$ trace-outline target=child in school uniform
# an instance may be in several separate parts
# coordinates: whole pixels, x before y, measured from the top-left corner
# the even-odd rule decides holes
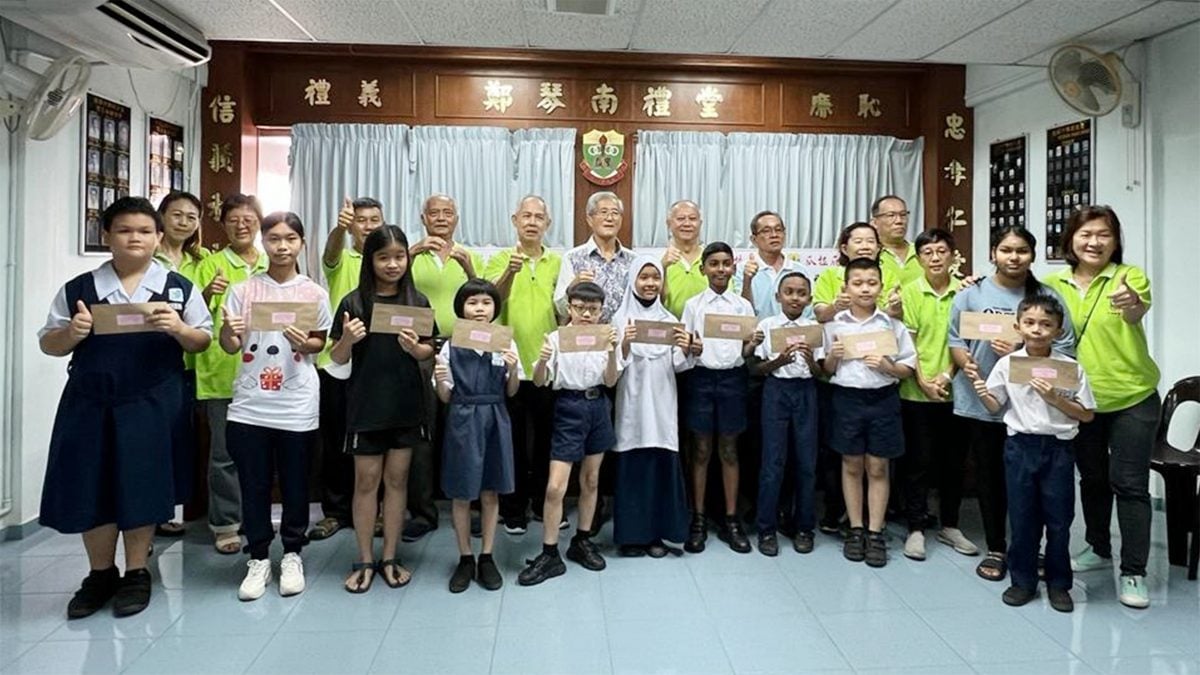
[[[675,316],[663,306],[660,295],[665,276],[660,261],[641,255],[631,267],[631,278],[620,307],[614,317],[614,326],[622,327],[621,355],[623,368],[616,392],[616,473],[613,518],[613,536],[622,556],[662,558],[671,550],[663,541],[683,541],[687,530],[687,506],[683,477],[678,456],[677,396],[675,372],[686,367],[689,336],[682,327],[675,327],[672,345],[633,342],[637,333],[636,321],[676,322]]]
[[[973,378],[973,388],[986,408],[995,414],[1003,410],[1007,432],[1004,459],[1011,539],[1007,557],[1012,586],[1003,593],[1002,602],[1011,606],[1022,606],[1036,597],[1038,582],[1038,550],[1045,531],[1045,580],[1051,607],[1060,612],[1071,612],[1074,604],[1068,592],[1074,583],[1069,554],[1070,527],[1075,514],[1073,438],[1078,434],[1079,423],[1093,421],[1096,403],[1085,373],[1075,360],[1052,348],[1052,343],[1063,331],[1064,309],[1055,297],[1037,294],[1020,302],[1017,311],[1017,329],[1025,346],[999,359],[987,379]],[[1027,384],[1011,382],[1012,359],[1021,357],[1050,358],[1074,369],[1080,386],[1073,392],[1062,389],[1035,375]]]
[[[499,514],[499,495],[511,493],[515,487],[511,422],[505,400],[516,394],[523,376],[515,342],[498,354],[452,346],[447,340],[437,357],[434,376],[439,400],[448,405],[442,459],[442,490],[452,501],[452,516],[460,558],[449,582],[451,593],[464,592],[475,578],[485,590],[494,591],[501,588],[503,580],[492,555]],[[456,317],[466,321],[490,323],[498,316],[502,303],[498,289],[491,282],[478,278],[467,281],[457,292],[453,304]],[[482,540],[478,566],[471,548],[470,505],[476,498],[480,503]]]
[[[211,339],[211,322],[198,289],[183,277],[152,260],[164,222],[148,200],[134,196],[116,200],[101,216],[102,236],[112,253],[112,260],[67,282],[57,293],[39,337],[39,348],[49,356],[71,356],[67,380],[54,421],[38,522],[62,533],[81,533],[91,570],[68,605],[68,619],[90,616],[112,600],[115,616],[128,616],[142,611],[150,602],[151,578],[145,564],[156,524],[167,522],[174,512],[174,445],[181,441],[177,428],[186,409],[183,354],[204,351]],[[166,304],[147,317],[136,315],[151,331],[97,335],[93,332],[95,306],[152,302]],[[123,578],[114,564],[118,535],[124,539],[126,569]]]
[[[222,307],[221,348],[228,353],[241,355],[226,431],[226,443],[236,466],[242,501],[242,520],[250,559],[237,596],[244,601],[260,599],[273,577],[269,549],[275,534],[271,519],[271,490],[276,472],[283,504],[282,520],[279,530],[285,552],[280,565],[280,595],[296,595],[306,588],[300,552],[307,541],[305,531],[308,524],[308,454],[318,426],[319,388],[314,356],[322,350],[332,322],[326,291],[308,277],[297,273],[297,262],[304,248],[304,226],[293,212],[274,212],[262,220],[263,245],[269,262],[268,269],[231,288]],[[280,302],[315,304],[316,324],[308,333],[291,324],[281,331],[250,330],[254,304]]]
[[[782,311],[762,320],[757,327],[764,337],[756,351],[759,361],[757,368],[766,378],[763,388],[762,423],[762,458],[757,505],[758,548],[763,555],[772,556],[778,555],[777,535],[780,493],[784,470],[790,458],[794,474],[794,492],[788,524],[794,532],[793,547],[797,553],[810,553],[814,546],[813,530],[815,526],[814,499],[817,451],[817,395],[814,374],[818,371],[817,360],[824,358],[823,347],[810,345],[802,336],[788,344],[782,351],[775,351],[770,340],[771,330],[796,326],[817,326],[816,322],[802,316],[811,299],[810,281],[802,271],[785,271],[777,278],[775,296]]]
[[[413,446],[429,439],[425,425],[425,387],[419,362],[433,357],[433,346],[408,327],[397,334],[369,332],[375,308],[386,304],[429,308],[429,304],[413,283],[409,266],[408,240],[398,226],[386,225],[371,232],[362,245],[358,285],[344,296],[337,308],[330,338],[336,342],[329,354],[332,364],[350,364],[351,371],[345,387],[345,411],[336,417],[345,421],[346,434],[336,446],[351,456],[354,465],[353,520],[359,556],[343,585],[351,594],[368,591],[378,571],[390,588],[398,588],[410,582],[411,576],[396,553],[403,525],[407,499],[407,484]],[[384,482],[382,518],[383,549],[380,562],[375,563],[373,538],[379,513],[379,483]],[[337,462],[336,458],[326,455],[324,462]]]
[[[756,330],[753,340],[744,340],[703,337],[706,316],[713,314],[753,317],[755,312],[750,302],[733,291],[729,282],[735,270],[732,249],[723,241],[707,245],[701,255],[702,266],[709,281],[709,288],[685,303],[682,320],[691,337],[686,418],[688,427],[694,437],[694,455],[691,470],[693,507],[694,511],[685,548],[689,553],[703,552],[707,538],[708,523],[704,513],[708,467],[712,453],[714,434],[721,464],[724,493],[725,517],[719,528],[719,538],[740,554],[750,552],[751,546],[736,513],[739,475],[737,438],[747,428],[747,373],[744,360],[762,340],[762,334]]]
[[[621,360],[616,353],[617,333],[609,325],[609,340],[605,351],[561,351],[558,329],[548,335],[534,364],[534,382],[538,387],[551,383],[557,393],[549,475],[543,512],[543,549],[518,576],[518,583],[524,586],[534,585],[566,572],[558,550],[559,524],[562,518],[564,498],[573,463],[580,462],[578,514],[577,532],[567,550],[566,557],[593,571],[603,570],[607,564],[592,540],[600,474],[604,453],[614,448],[617,442],[612,423],[611,406],[603,388],[615,386],[621,371]],[[566,294],[569,325],[597,325],[606,299],[603,289],[593,282],[581,281],[569,287]]]
[[[889,461],[904,455],[904,441],[901,427],[898,382],[912,375],[916,362],[916,353],[910,334],[902,322],[886,315],[876,306],[882,287],[882,273],[876,260],[860,258],[846,264],[844,284],[852,302],[849,308],[839,311],[825,327],[826,357],[822,366],[832,377],[832,422],[830,444],[842,457],[842,488],[850,529],[843,551],[845,559],[856,562],[864,561],[872,567],[883,567],[887,562],[887,546],[884,532],[886,507],[889,495]],[[887,331],[894,333],[898,353],[893,356],[867,355],[860,359],[846,359],[842,336]],[[868,524],[863,531],[863,472],[867,475]]]

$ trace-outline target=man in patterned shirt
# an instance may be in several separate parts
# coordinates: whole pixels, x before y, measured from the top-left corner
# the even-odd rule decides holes
[[[621,244],[618,237],[623,218],[623,203],[613,192],[601,191],[591,195],[587,201],[585,213],[591,235],[585,243],[570,250],[564,255],[554,294],[555,306],[560,317],[566,317],[566,293],[569,287],[580,281],[591,281],[599,285],[606,293],[600,319],[601,323],[609,323],[623,299],[634,255],[632,251]]]

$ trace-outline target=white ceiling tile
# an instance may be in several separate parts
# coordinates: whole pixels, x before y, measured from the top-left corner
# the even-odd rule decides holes
[[[547,12],[545,0],[525,0],[524,16],[526,24],[526,36],[530,47],[539,48],[582,50],[623,50],[627,48],[638,20],[639,0],[616,0],[612,16],[598,16],[582,14]]]
[[[180,17],[200,29],[206,38],[216,40],[261,40],[311,42],[310,38],[306,35],[266,0],[160,0],[161,4]]]
[[[932,61],[963,63],[1016,63],[1069,40],[1074,36],[1093,30],[1151,5],[1153,0],[1033,0],[932,54],[927,58]]]
[[[420,40],[412,24],[399,8],[394,3],[377,0],[339,0],[333,3],[326,0],[276,0],[288,13],[317,39],[325,42],[383,44],[419,44]]]
[[[1123,44],[1162,33],[1185,24],[1200,20],[1200,2],[1164,0],[1133,15],[1119,20],[1078,37],[1077,40],[1086,44],[1115,43]]]
[[[838,46],[830,55],[837,58],[915,61],[1022,4],[1025,0],[958,0],[954,2],[943,0],[901,0],[863,29]]]
[[[841,0],[835,4],[820,0],[774,0],[744,32],[734,45],[733,52],[750,55],[794,57],[823,57],[893,4],[893,0]]]
[[[431,45],[445,45],[487,47],[524,47],[526,43],[522,0],[393,0],[413,24],[424,43]]]
[[[631,49],[685,53],[722,53],[730,50],[734,42],[762,11],[768,0],[648,0],[643,7],[631,45]]]

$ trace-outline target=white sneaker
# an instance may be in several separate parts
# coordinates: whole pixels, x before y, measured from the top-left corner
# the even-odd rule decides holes
[[[264,593],[272,578],[272,567],[269,559],[258,560],[252,559],[247,564],[248,570],[244,579],[238,590],[238,598],[243,601],[251,601],[259,599]]]
[[[1071,568],[1073,572],[1079,573],[1111,568],[1113,563],[1112,558],[1104,558],[1095,553],[1094,549],[1089,545],[1077,555],[1071,559]]]
[[[909,533],[904,546],[903,553],[907,558],[920,561],[926,559],[925,542],[925,538],[923,532],[919,531],[913,531]]]
[[[964,535],[961,530],[957,528],[945,527],[940,530],[937,536],[938,541],[951,547],[957,552],[963,555],[970,556],[974,556],[979,554],[979,550],[977,546]]]
[[[302,558],[296,553],[286,553],[282,559],[280,569],[280,580],[279,587],[280,595],[285,597],[299,594],[305,590],[305,581]]]
[[[1120,586],[1119,599],[1120,603],[1131,608],[1142,609],[1149,607],[1150,600],[1144,576],[1121,575],[1120,580]]]

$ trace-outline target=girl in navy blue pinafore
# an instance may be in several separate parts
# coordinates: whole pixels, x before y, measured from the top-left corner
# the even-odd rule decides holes
[[[439,398],[448,405],[443,448],[442,489],[452,501],[452,515],[461,558],[450,580],[449,589],[456,593],[464,591],[475,577],[486,590],[498,590],[502,585],[502,578],[491,555],[498,518],[498,495],[511,493],[514,488],[511,424],[504,398],[514,396],[520,384],[521,368],[515,343],[501,353],[491,353],[456,347],[446,342],[438,355],[435,367],[435,381]],[[495,285],[480,279],[473,279],[464,284],[455,295],[454,307],[458,319],[489,324],[499,313],[501,299]],[[470,542],[470,502],[475,499],[481,502],[482,547],[477,569]]]
[[[91,615],[115,596],[114,611],[120,616],[137,613],[149,603],[150,579],[145,562],[155,524],[171,519],[176,501],[174,467],[177,444],[185,443],[185,423],[190,411],[185,404],[183,353],[204,350],[211,338],[211,320],[199,294],[188,280],[151,260],[162,221],[146,199],[122,198],[103,214],[103,226],[114,260],[67,282],[57,295],[39,339],[42,351],[55,356],[71,355],[67,381],[56,413],[43,488],[39,523],[63,533],[82,533],[92,570],[67,609],[71,619]],[[118,324],[138,323],[146,331],[103,335],[93,333],[93,310],[99,305],[152,302],[166,305],[148,316],[133,312],[118,316]],[[118,534],[124,534],[127,569],[123,580],[113,564]],[[135,282],[135,290],[128,292],[124,284]]]

